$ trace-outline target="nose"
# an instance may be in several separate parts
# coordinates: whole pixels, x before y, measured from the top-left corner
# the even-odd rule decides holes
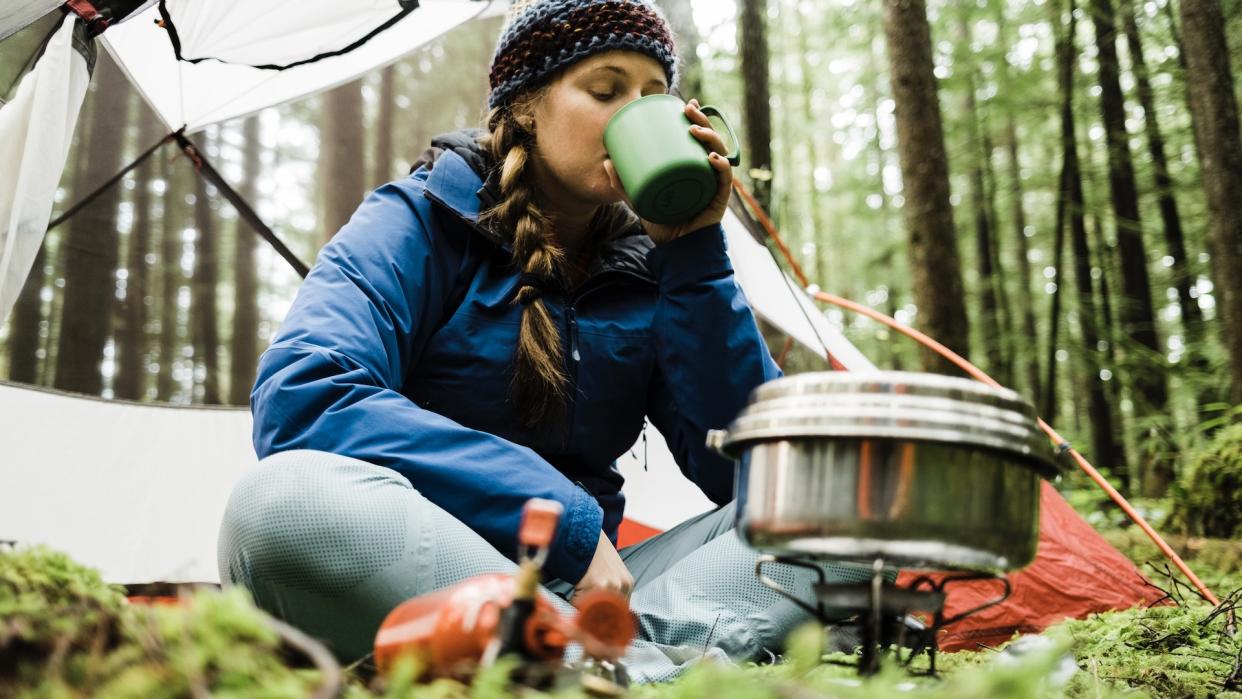
[[[626,104],[636,100],[640,99],[643,95],[641,88],[636,87],[626,92]]]

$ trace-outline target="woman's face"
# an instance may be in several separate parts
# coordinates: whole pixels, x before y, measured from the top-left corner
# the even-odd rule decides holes
[[[667,92],[668,88],[662,64],[647,55],[629,51],[615,51],[596,55],[575,64],[551,84],[546,95],[535,107],[536,156],[535,161],[536,175],[544,200],[553,206],[568,209],[591,208],[621,200],[621,194],[613,189],[604,166],[607,155],[603,139],[605,126],[617,110],[640,97]]]

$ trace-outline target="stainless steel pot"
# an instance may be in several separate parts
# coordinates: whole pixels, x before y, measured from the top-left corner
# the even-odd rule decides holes
[[[757,549],[778,555],[869,561],[880,558],[906,568],[1000,571],[1021,568],[1033,559],[1037,545],[1040,477],[1054,478],[1059,471],[1048,440],[1037,428],[1033,409],[1014,392],[963,379],[908,372],[827,372],[796,375],[772,381],[754,390],[749,405],[727,429],[710,432],[708,445],[739,461],[737,527],[746,543]]]

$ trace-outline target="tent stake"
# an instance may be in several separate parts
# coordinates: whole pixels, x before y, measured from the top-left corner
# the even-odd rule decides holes
[[[1058,448],[1069,453],[1078,465],[1123,511],[1188,579],[1205,599],[1214,606],[1220,606],[1220,601],[1161,536],[1103,476],[1075,449],[1041,418],[1037,423]],[[924,333],[899,323],[889,316],[847,299],[817,291],[812,294],[815,299],[871,318],[933,350],[977,380],[996,388],[1003,388],[1000,384],[967,360]],[[802,285],[809,286],[809,281],[783,241],[774,225],[753,197],[739,181],[735,180],[734,186],[753,211],[766,232],[780,249]]]

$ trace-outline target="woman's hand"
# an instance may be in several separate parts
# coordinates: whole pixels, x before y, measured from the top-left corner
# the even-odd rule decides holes
[[[722,136],[714,130],[707,116],[699,109],[700,105],[697,99],[693,99],[684,106],[686,115],[693,124],[690,128],[692,134],[710,150],[709,162],[717,174],[718,186],[716,193],[708,206],[690,221],[682,224],[659,224],[643,219],[641,225],[656,244],[667,243],[693,231],[721,222],[728,205],[733,181],[733,168],[725,156],[728,152]],[[625,197],[625,201],[633,208],[632,203],[626,194],[611,161],[606,159],[605,167],[614,189]]]
[[[619,593],[628,598],[632,589],[634,580],[611,541],[601,532],[596,551],[587,571],[574,589],[574,596],[595,589],[608,590]]]

